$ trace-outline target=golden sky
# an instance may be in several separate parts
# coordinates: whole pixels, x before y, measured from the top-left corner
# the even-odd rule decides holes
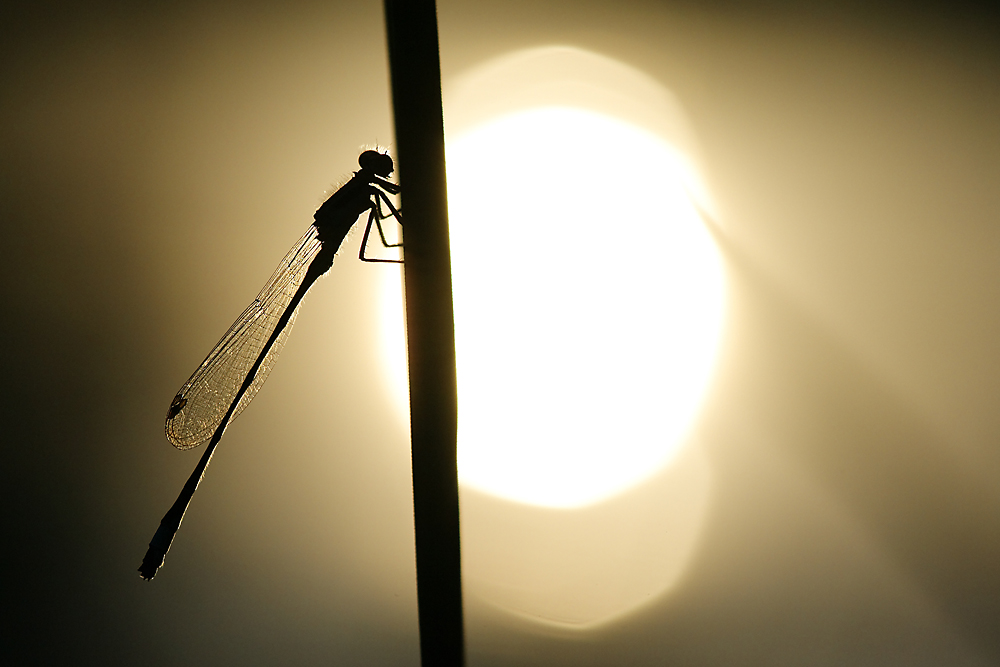
[[[1000,373],[1000,198],[1000,55],[990,33],[996,19],[963,7],[882,3],[837,9],[797,2],[452,2],[438,4],[446,117],[459,126],[461,109],[449,106],[448,87],[485,63],[519,50],[555,46],[579,48],[641,73],[676,100],[715,221],[712,231],[726,276],[726,311],[718,358],[684,456],[609,503],[577,511],[504,502],[472,489],[464,497],[467,564],[466,607],[469,665],[987,665],[1000,659],[1000,492]],[[352,245],[306,299],[294,330],[264,390],[227,433],[159,576],[147,585],[135,573],[147,541],[199,455],[174,451],[161,435],[171,397],[309,224],[325,192],[351,175],[361,145],[393,146],[382,13],[379,3],[34,5],[4,9],[0,32],[0,195],[4,361],[0,474],[7,509],[0,572],[4,582],[2,657],[14,664],[418,664],[407,431],[382,355],[386,267],[358,264]],[[593,590],[618,587],[631,602],[599,625],[552,622],[575,599],[601,617]],[[603,230],[609,254],[629,238],[627,213]],[[619,192],[624,206],[650,189],[638,173]],[[502,585],[516,577],[534,593],[513,597]]]

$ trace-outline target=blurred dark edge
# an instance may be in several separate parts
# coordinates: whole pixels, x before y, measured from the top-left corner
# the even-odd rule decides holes
[[[449,237],[448,232],[440,67],[435,3],[431,0],[386,0],[385,7],[398,163],[404,221],[406,314],[410,393],[413,490],[419,625],[422,663],[425,667],[464,665],[464,651],[457,468],[457,400]]]

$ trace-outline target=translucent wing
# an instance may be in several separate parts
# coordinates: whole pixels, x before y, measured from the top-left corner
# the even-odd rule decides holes
[[[281,315],[302,283],[310,264],[322,247],[316,227],[312,226],[286,255],[258,296],[235,322],[174,398],[167,415],[165,430],[168,440],[177,448],[186,449],[198,446],[210,438],[223,419],[240,387],[273,331]],[[242,397],[230,421],[236,418],[250,402],[266,379],[275,359],[282,348],[295,319],[294,313],[264,359],[252,384]]]

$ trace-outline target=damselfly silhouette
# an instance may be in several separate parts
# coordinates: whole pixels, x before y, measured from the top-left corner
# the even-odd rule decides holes
[[[359,157],[360,169],[317,210],[311,227],[287,254],[258,296],[236,321],[173,399],[166,416],[165,435],[178,449],[189,449],[208,441],[207,448],[174,504],[162,519],[139,569],[143,579],[151,580],[160,567],[214,451],[229,424],[246,408],[265,380],[294,322],[299,304],[314,282],[329,270],[342,243],[361,215],[369,212],[359,255],[360,260],[372,262],[398,262],[402,260],[369,258],[365,250],[374,224],[384,247],[401,247],[387,241],[381,222],[391,216],[401,224],[401,217],[386,193],[399,194],[399,186],[386,180],[394,171],[390,155],[367,149]],[[390,214],[384,213],[383,202]]]

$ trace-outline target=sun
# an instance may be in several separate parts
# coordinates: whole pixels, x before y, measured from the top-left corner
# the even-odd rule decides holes
[[[458,469],[462,492],[463,576],[467,587],[483,600],[518,615],[568,628],[594,627],[648,602],[680,581],[696,547],[711,496],[712,471],[693,428],[709,390],[723,333],[726,292],[722,259],[699,211],[714,209],[699,174],[697,142],[678,100],[660,82],[618,61],[578,48],[554,45],[510,53],[472,68],[445,88],[446,149],[459,400]],[[402,423],[408,422],[402,292],[399,272],[385,272],[381,302],[383,361]]]
[[[676,454],[705,393],[718,345],[723,307],[723,275],[718,253],[688,195],[683,157],[656,135],[620,120],[582,108],[547,106],[510,113],[477,126],[448,143],[447,157],[459,396],[459,473],[462,483],[509,500],[550,507],[580,507],[614,495],[656,472]]]

